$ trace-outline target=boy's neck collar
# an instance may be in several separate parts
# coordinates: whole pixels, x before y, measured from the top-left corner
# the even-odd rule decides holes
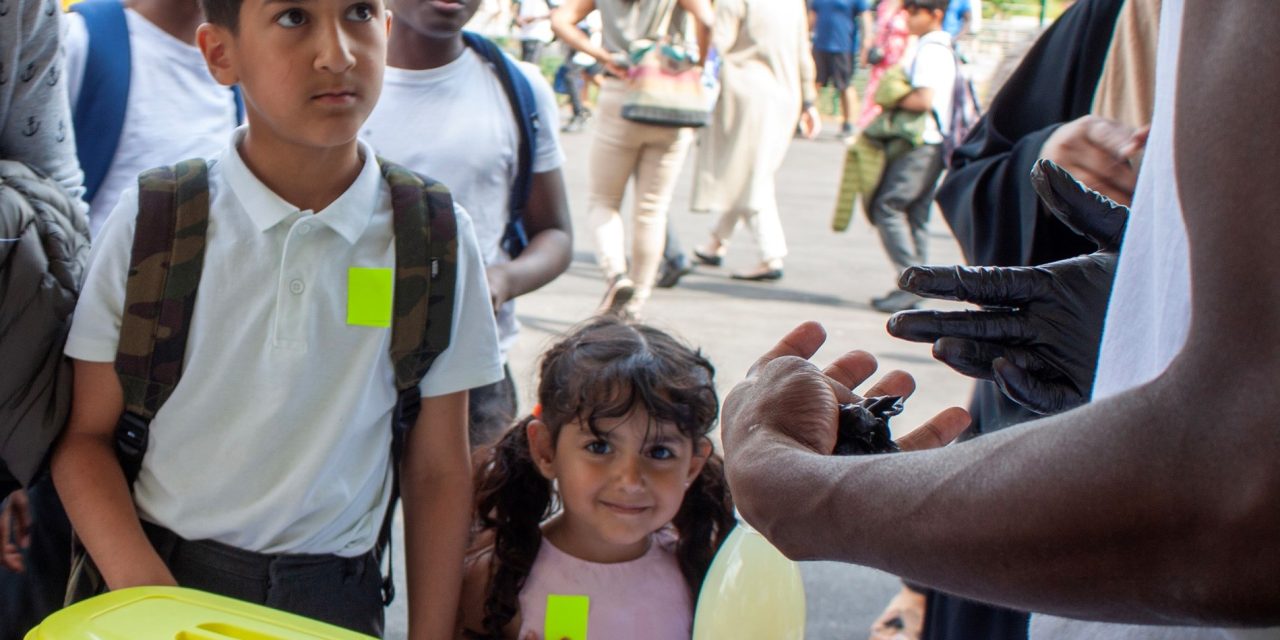
[[[433,69],[442,67],[458,59],[462,54],[466,47],[460,32],[441,38],[436,38],[422,34],[404,25],[398,25],[393,21],[391,32],[388,42],[388,66],[404,69],[417,70]]]
[[[362,156],[360,142],[354,138],[350,143],[321,150],[254,136],[248,128],[242,133],[233,137],[235,149],[247,169],[266,187],[285,201],[301,210],[321,212],[345,193],[362,173],[366,159]]]

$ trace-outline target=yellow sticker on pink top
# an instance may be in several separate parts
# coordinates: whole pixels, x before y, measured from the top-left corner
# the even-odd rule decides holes
[[[387,328],[391,326],[393,303],[393,270],[389,268],[370,268],[350,267],[348,273],[347,325]]]
[[[588,596],[582,595],[564,595],[548,594],[547,601],[544,628],[543,640],[587,640],[588,618],[590,605]]]

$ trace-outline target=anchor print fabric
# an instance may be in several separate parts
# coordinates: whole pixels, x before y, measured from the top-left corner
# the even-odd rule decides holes
[[[59,47],[59,33],[62,16],[57,0],[0,0],[0,159],[20,161],[53,178],[73,197],[79,198],[82,193],[82,175],[75,157],[75,145]]]

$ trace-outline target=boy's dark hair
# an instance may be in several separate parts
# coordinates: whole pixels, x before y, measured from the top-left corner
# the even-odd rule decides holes
[[[642,407],[654,421],[672,422],[682,434],[700,442],[714,428],[718,413],[718,400],[713,381],[714,369],[706,357],[656,328],[603,316],[586,322],[542,356],[538,394],[542,418],[555,439],[563,426],[576,420],[598,434],[598,420],[623,417]],[[484,609],[484,638],[503,638],[503,629],[518,612],[518,596],[530,572],[542,540],[540,523],[561,509],[550,482],[541,475],[533,459],[526,428],[535,417],[529,416],[518,423],[482,457],[477,470],[476,511],[479,530],[493,533],[493,553]],[[678,534],[676,553],[681,571],[695,601],[712,559],[736,521],[720,457],[713,453],[689,488],[672,523]]]
[[[238,28],[238,19],[243,0],[199,0],[207,22],[229,29],[234,34]]]
[[[931,11],[941,11],[945,13],[948,9],[950,0],[905,0],[902,7],[909,10],[917,7]]]

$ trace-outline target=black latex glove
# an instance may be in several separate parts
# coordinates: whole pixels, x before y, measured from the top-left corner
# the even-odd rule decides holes
[[[1085,187],[1059,166],[1048,160],[1040,160],[1031,173],[1032,184],[1045,206],[1068,227],[1095,242],[1100,249],[1094,253],[1034,267],[912,267],[903,273],[898,286],[921,296],[964,301],[982,306],[982,311],[905,311],[892,316],[887,330],[896,337],[919,342],[934,342],[934,356],[966,376],[994,380],[1007,397],[1041,415],[1064,411],[1087,402],[1092,389],[1104,318],[1113,282],[1119,247],[1128,218],[1128,209]]]

